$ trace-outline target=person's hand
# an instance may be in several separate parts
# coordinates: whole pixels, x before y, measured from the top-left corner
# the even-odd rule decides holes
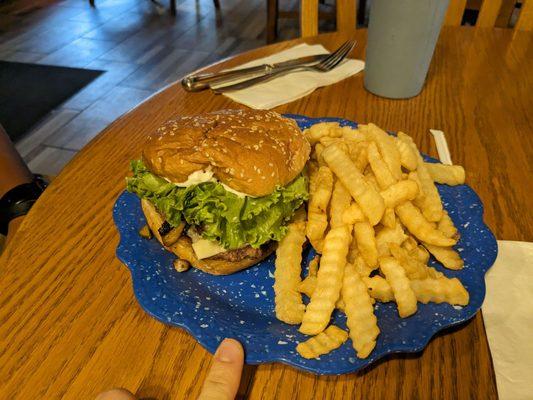
[[[233,400],[237,393],[241,377],[244,361],[244,352],[240,343],[233,339],[224,339],[215,352],[213,362],[205,380],[200,394],[197,400]]]
[[[244,352],[240,343],[233,339],[225,339],[220,345],[214,355],[213,362],[205,380],[200,394],[197,400],[233,400],[237,394],[244,362]],[[124,389],[114,389],[104,392],[97,396],[95,400],[138,400],[131,392]]]

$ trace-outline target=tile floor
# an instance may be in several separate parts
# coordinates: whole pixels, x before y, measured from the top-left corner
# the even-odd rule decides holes
[[[56,175],[77,152],[111,122],[162,87],[201,66],[231,55],[265,44],[266,0],[221,0],[221,10],[215,10],[212,0],[178,0],[176,18],[172,17],[166,9],[160,9],[148,0],[96,0],[97,8],[91,8],[87,0],[9,0],[0,4],[0,60],[13,61],[105,70],[104,73],[52,112],[15,145],[34,172]],[[298,36],[297,20],[280,20],[280,40]],[[297,7],[297,0],[281,2],[283,9]]]

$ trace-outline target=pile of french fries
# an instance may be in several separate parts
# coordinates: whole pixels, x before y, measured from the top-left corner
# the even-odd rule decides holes
[[[400,318],[406,318],[417,312],[417,302],[425,303],[431,302],[465,306],[469,301],[469,294],[458,278],[449,279],[441,272],[427,265],[431,253],[445,268],[456,270],[463,268],[463,260],[453,248],[459,238],[459,233],[444,208],[435,184],[459,185],[465,182],[463,167],[425,163],[413,140],[401,131],[394,138],[374,124],[359,125],[357,129],[341,127],[336,123],[319,123],[304,131],[313,148],[308,168],[310,180],[310,197],[306,216],[304,212],[298,213],[289,227],[288,234],[279,244],[274,277],[275,311],[278,319],[289,324],[301,324],[299,331],[312,337],[295,348],[304,358],[316,358],[339,347],[350,337],[358,358],[367,358],[373,350],[380,332],[374,310],[374,302],[396,302]],[[301,280],[302,249],[308,239],[318,254],[310,263],[307,276]],[[348,332],[329,323],[334,308],[346,313]],[[309,297],[309,303],[304,305],[302,293]]]

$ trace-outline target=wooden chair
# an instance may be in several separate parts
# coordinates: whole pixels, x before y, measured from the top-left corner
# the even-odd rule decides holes
[[[277,36],[277,23],[279,17],[292,18],[300,18],[300,31],[302,37],[316,35],[318,32],[318,26],[319,18],[336,18],[337,30],[355,29],[356,25],[356,16],[357,0],[336,0],[335,9],[335,13],[332,13],[319,11],[319,4],[324,0],[300,0],[300,11],[279,11],[279,0],[267,0],[267,43],[273,43]],[[358,0],[361,2],[367,1],[365,0]]]
[[[481,4],[475,4],[481,1],[465,0],[450,0],[450,2],[444,24],[450,26],[459,26],[462,20],[465,8],[469,8],[469,2],[472,7],[479,9],[479,12],[475,27],[508,27],[510,19],[515,7],[516,0],[482,0]],[[513,29],[527,31],[533,30],[533,0],[522,0],[521,5],[520,12],[516,23]]]
[[[302,37],[313,36],[318,34],[319,13],[318,12],[318,0],[300,0],[300,32]],[[337,31],[351,31],[356,29],[357,0],[336,0],[336,23]]]

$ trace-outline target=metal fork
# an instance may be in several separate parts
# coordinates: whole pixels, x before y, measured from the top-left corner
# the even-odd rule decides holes
[[[272,79],[286,74],[298,71],[305,71],[326,72],[330,71],[343,61],[357,43],[355,40],[350,40],[341,45],[340,47],[323,60],[315,64],[310,65],[275,69],[265,75],[260,76],[237,83],[218,87],[212,84],[211,89],[218,94],[230,91],[243,89]]]

